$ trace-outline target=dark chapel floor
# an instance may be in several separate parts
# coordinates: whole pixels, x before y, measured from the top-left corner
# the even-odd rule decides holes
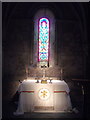
[[[66,113],[68,112],[61,113],[63,112],[59,113],[61,112],[57,113],[53,112],[46,112],[48,111],[44,112],[40,111],[40,112],[24,113],[26,114],[17,116],[13,115],[13,112],[17,111],[16,110],[16,105],[11,103],[7,103],[5,101],[3,107],[4,111],[2,115],[2,119],[11,119],[9,120],[14,119],[26,119],[24,120],[28,119],[31,120],[32,119],[36,119],[34,120],[39,119],[47,119],[45,120],[53,119],[57,120],[58,119],[62,119],[62,120],[67,118],[71,119],[69,118],[76,119],[82,119],[83,117],[83,115],[81,111],[79,111],[79,113],[70,112]]]

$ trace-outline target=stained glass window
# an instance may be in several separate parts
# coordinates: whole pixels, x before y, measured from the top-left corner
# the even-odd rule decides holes
[[[40,62],[44,61],[48,61],[48,57],[49,43],[49,20],[46,18],[41,18],[39,21],[39,60]]]

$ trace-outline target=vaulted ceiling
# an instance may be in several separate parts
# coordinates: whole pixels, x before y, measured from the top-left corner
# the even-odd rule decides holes
[[[84,13],[87,17],[88,10],[87,3],[75,3],[71,2],[73,3],[69,2],[66,3],[62,2],[48,2],[50,3],[44,2],[21,2],[23,3],[19,2],[5,2],[7,3],[3,3],[2,12],[3,21],[7,21],[9,19],[22,19],[22,18],[26,19],[24,18],[29,19],[27,18],[32,19],[37,11],[38,10],[42,8],[47,8],[51,10],[54,14],[56,19],[67,20],[78,20],[78,19],[83,21],[83,19]]]

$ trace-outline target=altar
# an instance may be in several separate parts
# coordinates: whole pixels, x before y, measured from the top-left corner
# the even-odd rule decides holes
[[[24,80],[20,85],[18,89],[19,94],[19,98],[18,107],[16,111],[15,113],[14,111],[14,115],[24,114],[26,112],[44,111],[69,111],[73,108],[72,107],[69,94],[70,90],[67,84],[64,80],[60,81],[62,80],[51,80],[53,81],[47,80],[47,83],[42,83],[41,80],[38,80],[38,82],[35,80]]]

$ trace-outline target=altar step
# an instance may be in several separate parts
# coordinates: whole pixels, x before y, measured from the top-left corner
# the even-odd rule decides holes
[[[34,111],[32,112],[37,113],[72,113],[72,111],[56,111],[54,108],[54,106],[35,106],[34,109]]]
[[[61,111],[49,110],[37,110],[39,111],[34,111],[34,113],[72,113],[72,111]]]
[[[35,106],[34,109],[34,111],[50,111],[54,110],[54,106]]]

